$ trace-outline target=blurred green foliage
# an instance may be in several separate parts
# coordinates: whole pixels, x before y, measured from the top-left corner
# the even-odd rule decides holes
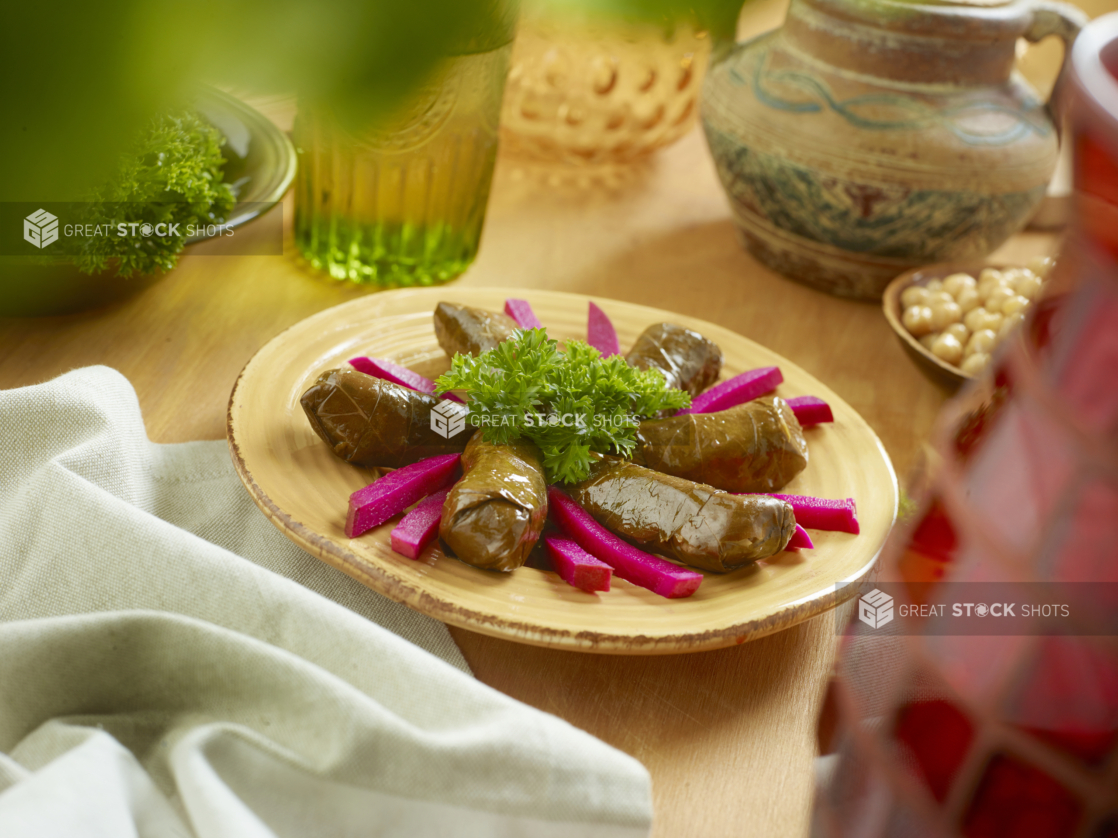
[[[580,15],[597,15],[603,17],[658,24],[668,29],[678,22],[686,22],[709,32],[715,39],[732,40],[734,36],[738,17],[745,0],[646,0],[522,0],[526,7],[530,5],[552,14],[567,11]]]
[[[493,48],[513,37],[517,0],[193,0],[184,3],[152,0],[40,3],[10,0],[0,13],[0,70],[5,81],[0,90],[0,200],[79,200],[111,175],[123,150],[129,147],[154,115],[185,104],[201,81],[275,93],[298,90],[343,112],[370,119],[396,104],[444,55]],[[561,0],[613,14],[659,21],[687,17],[720,34],[731,32],[742,0]]]
[[[482,48],[512,36],[515,15],[508,3],[489,0],[193,0],[184,3],[154,0],[42,3],[11,1],[0,14],[0,144],[0,200],[78,200],[111,175],[123,150],[131,146],[153,115],[183,106],[201,81],[280,93],[298,90],[350,112],[373,115],[393,106],[444,54]]]

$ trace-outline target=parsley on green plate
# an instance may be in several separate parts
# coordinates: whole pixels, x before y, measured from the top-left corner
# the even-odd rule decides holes
[[[194,99],[194,110],[201,118],[190,113],[159,117],[150,132],[130,149],[123,149],[116,179],[105,183],[94,197],[104,202],[120,202],[168,200],[194,202],[193,207],[153,206],[151,212],[170,214],[190,212],[200,217],[209,214],[221,215],[227,230],[246,224],[278,204],[293,181],[297,158],[290,140],[272,121],[237,98],[214,88],[206,88]],[[180,236],[136,253],[117,252],[103,239],[80,257],[54,257],[47,251],[35,257],[0,257],[0,317],[40,316],[71,313],[105,305],[134,294],[155,282],[176,263],[181,250],[208,237],[199,235],[188,239]],[[173,166],[161,172],[159,155]],[[96,204],[87,211],[97,216]],[[140,217],[133,220],[152,222],[150,218]],[[96,217],[82,221],[96,224]]]

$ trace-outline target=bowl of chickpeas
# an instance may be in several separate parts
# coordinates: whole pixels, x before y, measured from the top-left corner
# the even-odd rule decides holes
[[[1024,320],[1028,307],[1043,294],[1045,280],[1054,264],[1050,257],[1036,257],[1023,266],[958,264],[939,264],[908,271],[891,282],[884,292],[883,305],[885,316],[905,347],[934,379],[949,386],[956,386],[980,374],[998,348]]]

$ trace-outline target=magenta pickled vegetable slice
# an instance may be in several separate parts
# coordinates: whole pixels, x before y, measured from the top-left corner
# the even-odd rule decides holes
[[[793,535],[784,549],[791,551],[796,551],[802,549],[813,549],[814,545],[805,529],[797,522]]]
[[[716,412],[728,409],[755,399],[773,391],[784,380],[778,367],[772,366],[748,371],[718,384],[692,399],[691,407],[680,411],[679,414]]]
[[[586,552],[574,540],[556,536],[546,536],[544,541],[553,564],[559,576],[569,584],[586,592],[609,591],[611,578],[613,571],[612,567]]]
[[[682,568],[670,562],[642,551],[610,532],[598,523],[570,497],[553,485],[548,491],[549,507],[556,522],[584,550],[612,567],[618,577],[668,598],[679,598],[689,596],[697,590],[703,578],[700,573]]]
[[[436,386],[433,381],[401,365],[382,359],[359,356],[349,360],[350,365],[359,371],[369,375],[395,383],[423,393],[434,394]]]
[[[796,522],[804,527],[823,530],[844,532],[858,534],[860,529],[856,513],[855,501],[851,498],[831,500],[809,496],[774,494],[770,496],[788,503],[792,506]]]
[[[348,363],[360,372],[427,394],[434,395],[436,388],[435,382],[401,365],[382,359],[360,356],[349,359]],[[464,401],[453,393],[447,393],[440,397],[462,403]]]
[[[526,300],[509,298],[505,300],[504,312],[522,328],[527,329],[540,329],[544,328],[528,302]]]
[[[419,499],[445,488],[456,479],[460,458],[458,453],[428,458],[393,471],[351,495],[345,527],[346,537],[354,538],[400,514]]]
[[[599,350],[603,358],[621,354],[617,334],[612,322],[603,310],[591,301],[588,310],[587,344]]]
[[[449,489],[444,489],[428,496],[402,518],[389,536],[392,550],[411,559],[417,559],[424,549],[437,535],[442,515],[442,511]]]
[[[802,426],[809,426],[821,423],[827,423],[835,421],[830,407],[825,401],[813,396],[802,396],[785,400],[793,411]]]

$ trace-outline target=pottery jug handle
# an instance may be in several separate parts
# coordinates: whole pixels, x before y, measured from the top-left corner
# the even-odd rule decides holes
[[[1086,25],[1089,19],[1084,12],[1070,4],[1045,0],[1040,0],[1031,5],[1031,21],[1023,36],[1029,43],[1035,43],[1051,35],[1059,37],[1063,43],[1064,53],[1062,64],[1048,104],[1051,111],[1055,102],[1058,106],[1058,98],[1073,43],[1080,30]]]

